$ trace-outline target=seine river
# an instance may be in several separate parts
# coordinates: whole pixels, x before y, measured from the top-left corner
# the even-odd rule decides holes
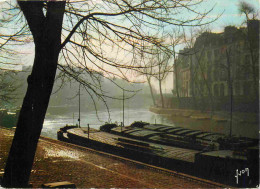
[[[65,126],[66,124],[70,125],[74,124],[78,124],[79,113],[77,112],[73,114],[73,113],[61,115],[47,115],[45,119],[41,135],[57,139],[57,132],[59,128]],[[124,111],[124,125],[128,126],[135,121],[140,121],[152,123],[160,123],[175,126],[173,122],[172,124],[169,120],[162,116],[151,112],[147,109],[129,109]],[[90,111],[88,112],[81,112],[81,123],[80,123],[82,127],[87,127],[87,124],[89,124],[91,128],[99,129],[99,127],[109,120],[109,115],[107,111],[99,111],[97,115],[95,111]],[[119,109],[110,109],[110,116],[111,122],[116,122],[120,124],[123,120],[123,111]]]
[[[147,109],[143,108],[144,109],[126,109],[124,113],[124,125],[127,126],[136,121],[140,121],[152,123],[164,124],[172,126],[176,126],[186,128],[197,130],[212,132],[220,133],[224,134],[229,135],[230,129],[230,122],[218,122],[207,120],[200,121],[185,117],[181,117],[175,116],[168,119],[164,116],[156,114],[151,112]],[[78,124],[78,112],[73,113],[65,113],[61,115],[53,115],[47,113],[41,135],[56,139],[57,137],[57,132],[59,129],[67,124],[72,125]],[[81,127],[87,127],[87,124],[89,124],[91,128],[99,129],[99,127],[109,120],[109,116],[107,111],[99,111],[97,115],[95,111],[89,111],[87,112],[81,112]],[[233,122],[232,129],[232,135],[248,137],[253,138],[259,138],[259,130],[258,125],[254,124],[241,123],[237,123]],[[120,124],[123,120],[123,113],[122,109],[110,109],[110,116],[111,122]]]

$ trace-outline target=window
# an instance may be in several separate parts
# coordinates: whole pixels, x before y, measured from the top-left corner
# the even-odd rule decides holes
[[[208,60],[212,60],[211,59],[212,54],[210,50],[209,52],[208,50],[207,55]]]
[[[217,81],[219,77],[218,76],[218,71],[215,69],[213,73],[214,73],[214,80]]]
[[[244,79],[247,80],[250,78],[250,73],[249,68],[245,68],[244,71]]]
[[[186,96],[188,96],[189,90],[188,86],[188,82],[186,82]]]
[[[212,76],[211,75],[211,70],[210,67],[207,71],[207,78],[210,82]]]
[[[203,82],[200,82],[200,87],[201,93],[203,96],[204,92],[204,86]]]
[[[218,84],[215,84],[214,87],[214,96],[219,96],[219,89]]]
[[[247,65],[251,64],[250,63],[250,55],[245,55],[245,62],[243,62]]]
[[[235,95],[240,95],[240,87],[239,82],[237,82],[234,84],[234,88],[236,89],[234,89]]]
[[[241,77],[240,74],[240,68],[237,66],[236,66],[234,74],[236,79],[239,79]]]
[[[250,94],[251,86],[249,82],[244,82],[243,89],[243,95],[247,96],[248,95]]]
[[[242,50],[244,46],[244,41],[239,41],[239,47],[240,45],[239,49]]]
[[[224,83],[220,84],[220,96],[224,96],[224,84],[222,84]]]
[[[219,52],[217,48],[216,50],[215,48],[214,53],[215,58],[217,58],[219,56]]]
[[[226,73],[224,69],[222,68],[219,73],[220,77],[219,75],[221,81],[225,81],[226,79]]]

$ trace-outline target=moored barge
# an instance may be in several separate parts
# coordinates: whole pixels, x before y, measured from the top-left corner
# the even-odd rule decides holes
[[[118,135],[136,139],[149,142],[171,146],[177,146],[183,148],[193,149],[202,151],[225,150],[235,150],[248,147],[257,145],[258,140],[245,137],[235,137],[237,136],[228,137],[223,134],[210,132],[206,132],[197,130],[187,129],[180,127],[176,127],[159,124],[151,124],[144,122],[135,122],[127,127],[122,127],[115,124],[106,124],[100,127],[101,131],[107,132]]]
[[[258,148],[253,148],[249,146],[255,146],[256,140],[244,138],[238,140],[228,141],[223,134],[210,133],[179,128],[174,128],[170,126],[150,124],[141,122],[137,122],[128,127],[121,127],[114,124],[108,124],[101,126],[99,130],[83,128],[79,128],[75,126],[65,126],[58,131],[58,139],[64,141],[92,148],[143,162],[162,167],[194,175],[203,177],[226,184],[242,187],[252,186],[259,181],[258,176],[258,159],[256,157],[259,152]],[[250,169],[252,174],[248,177],[242,175],[238,183],[236,183],[235,174],[237,170],[245,170],[246,168]],[[229,142],[229,145],[225,145]]]

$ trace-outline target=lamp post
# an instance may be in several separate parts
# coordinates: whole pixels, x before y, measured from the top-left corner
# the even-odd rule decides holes
[[[123,91],[123,122],[122,126],[124,126],[124,88]]]
[[[80,86],[81,84],[79,82],[79,119],[78,117],[79,126],[80,128],[80,120],[81,122],[80,117],[80,113],[81,111],[80,106],[81,108],[80,103]]]

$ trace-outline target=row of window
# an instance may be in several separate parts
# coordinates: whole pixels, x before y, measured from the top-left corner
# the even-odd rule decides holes
[[[207,51],[206,53],[208,60],[211,60],[213,54],[215,58],[216,58],[220,56],[226,56],[226,49],[228,49],[229,54],[230,52],[231,57],[232,55],[240,53],[242,50],[243,52],[248,49],[248,46],[243,42],[245,41],[236,41],[238,42],[231,44],[233,45],[226,45],[226,44],[221,47],[215,48],[217,49]],[[205,54],[204,51],[203,54]]]
[[[244,83],[235,82],[233,86],[232,87],[233,91],[233,95],[238,96],[243,95],[247,95],[245,96],[252,94],[252,87],[253,87],[251,82],[242,82]],[[229,89],[227,84],[221,83],[219,84],[214,84],[212,90],[212,95],[217,97],[218,96],[228,96],[229,94]],[[196,96],[200,95],[205,96],[207,96],[208,92],[206,86],[201,83],[200,83],[201,85],[194,87],[196,88],[195,93]],[[180,92],[182,97],[183,96],[190,96],[189,85],[189,83],[188,82],[184,82],[186,83],[182,86],[182,90]]]
[[[237,82],[232,86],[233,91],[233,95],[250,95],[252,91],[252,83],[250,82],[245,82],[241,83]],[[213,88],[213,95],[216,96],[227,96],[229,94],[228,90],[229,92],[228,86],[222,83],[220,84],[215,84]]]

